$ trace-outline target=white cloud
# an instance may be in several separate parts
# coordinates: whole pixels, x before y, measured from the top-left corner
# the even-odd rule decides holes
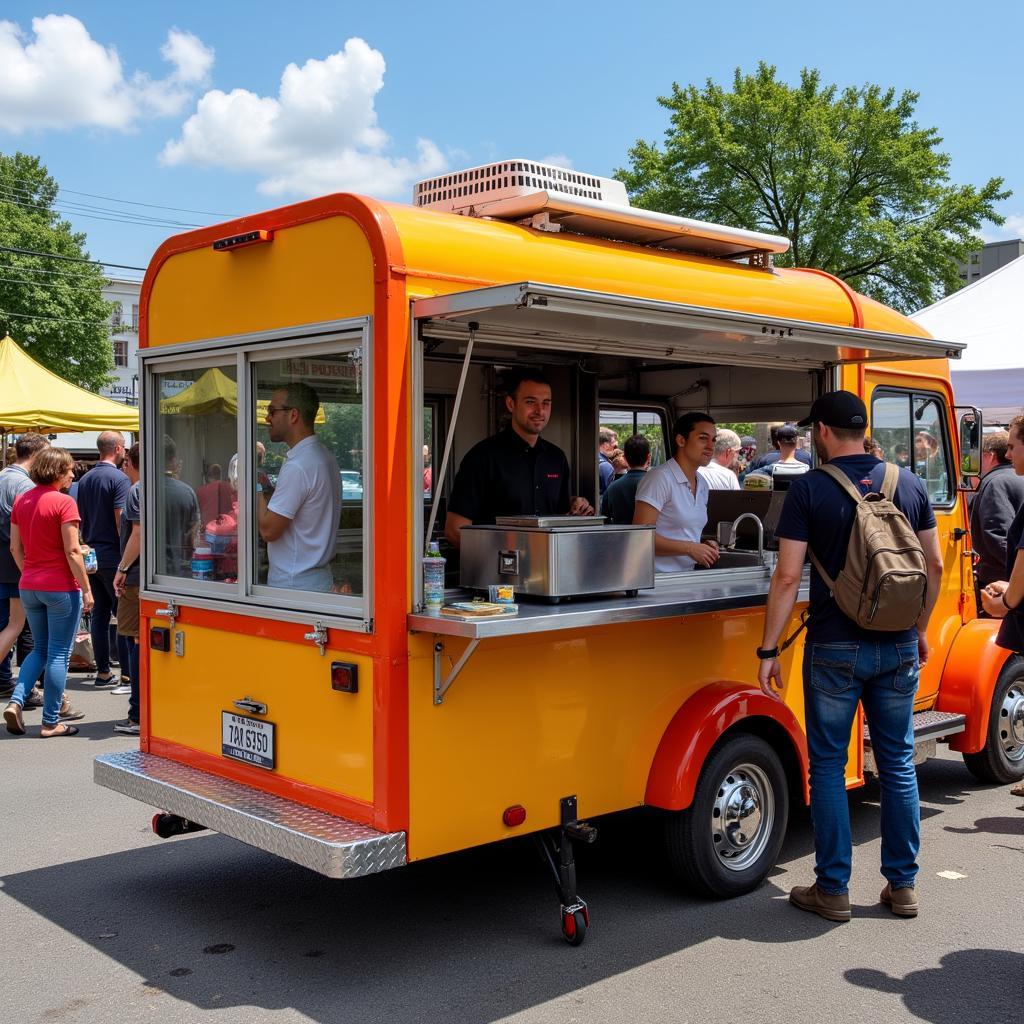
[[[542,158],[540,162],[546,164],[551,164],[566,169],[573,169],[573,163],[571,158],[562,153],[558,153],[548,155]]]
[[[1008,215],[1003,225],[999,226],[993,225],[986,225],[980,232],[983,239],[986,243],[991,242],[1024,238],[1024,213]]]
[[[180,136],[166,144],[161,159],[170,165],[189,164],[254,172],[264,177],[257,188],[267,194],[311,195],[340,190],[351,190],[392,197],[408,191],[413,180],[441,172],[447,163],[435,143],[420,138],[414,158],[397,158],[388,154],[389,136],[380,128],[373,100],[383,86],[385,66],[383,55],[360,38],[350,38],[341,50],[322,60],[310,59],[301,67],[290,63],[283,72],[277,97],[266,97],[244,89],[207,91],[198,101],[195,113],[183,124]]]
[[[128,131],[142,117],[172,115],[181,111],[197,87],[203,85],[213,64],[214,52],[192,34],[172,28],[160,54],[174,68],[168,76],[158,81],[139,71],[126,78],[116,47],[106,47],[92,38],[83,23],[70,15],[50,15],[32,20],[32,39],[12,21],[0,21],[0,129],[17,134],[30,129],[70,129],[86,126]]]

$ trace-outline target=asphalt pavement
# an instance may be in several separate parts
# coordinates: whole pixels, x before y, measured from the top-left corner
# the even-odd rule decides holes
[[[93,757],[133,747],[137,740],[112,733],[112,722],[125,716],[126,700],[72,678],[71,697],[86,713],[78,738],[39,740],[39,711],[27,713],[28,737],[11,737],[0,729],[0,766],[5,784],[0,802],[0,942],[3,952],[0,1021],[106,1023],[113,1020],[252,1022],[553,1022],[890,1022],[1018,1024],[1024,1019],[1024,807],[1002,787],[980,786],[948,751],[920,768],[923,827],[919,918],[902,921],[878,905],[878,788],[871,784],[850,796],[856,843],[852,923],[835,926],[787,905],[788,888],[812,880],[810,822],[805,809],[795,811],[779,865],[764,886],[746,897],[724,902],[699,901],[676,889],[661,852],[659,820],[645,811],[599,820],[600,837],[578,857],[579,885],[593,912],[585,945],[572,949],[559,938],[557,900],[530,843],[516,840],[360,879],[335,882],[211,832],[160,841],[148,828],[152,809],[92,783]]]

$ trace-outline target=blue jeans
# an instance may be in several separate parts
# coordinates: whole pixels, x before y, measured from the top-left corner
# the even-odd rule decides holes
[[[95,603],[90,616],[90,631],[97,674],[105,676],[110,673],[110,655],[111,637],[115,638],[121,671],[125,674],[129,660],[129,654],[125,640],[111,626],[111,616],[117,613],[117,598],[114,592],[113,582],[117,567],[101,567],[90,576]]]
[[[44,669],[44,704],[42,718],[45,727],[58,724],[60,707],[63,699],[69,661],[81,614],[82,596],[80,591],[40,591],[21,589],[21,597],[34,640],[34,647],[21,666],[12,701],[23,706],[27,692]]]
[[[803,671],[817,885],[824,894],[846,894],[852,867],[852,840],[845,777],[848,749],[858,701],[862,702],[869,727],[881,793],[881,872],[893,888],[913,887],[918,870],[916,860],[920,845],[920,820],[917,778],[913,762],[913,706],[919,671],[917,640],[904,643],[865,641],[808,643],[805,649]]]
[[[119,640],[125,641],[129,649],[129,664],[131,695],[130,693],[127,718],[133,722],[140,723],[140,679],[139,672],[140,652],[139,641],[137,637],[125,637],[119,635]],[[122,674],[126,667],[122,666]]]

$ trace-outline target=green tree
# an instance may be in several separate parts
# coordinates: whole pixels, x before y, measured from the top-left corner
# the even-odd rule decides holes
[[[109,320],[115,306],[103,299],[101,291],[106,281],[100,266],[6,251],[16,249],[88,259],[84,233],[78,233],[53,208],[59,188],[39,159],[19,152],[11,156],[0,154],[0,336],[5,331],[21,343],[33,358],[65,379],[95,391],[110,381],[113,362]]]
[[[616,172],[639,207],[783,235],[790,239],[790,252],[775,259],[777,265],[815,267],[836,275],[861,292],[904,311],[919,309],[961,285],[956,263],[983,244],[977,233],[983,222],[1003,223],[993,204],[1009,197],[1001,178],[992,178],[981,188],[950,183],[948,155],[940,151],[937,129],[920,127],[913,117],[918,94],[868,85],[840,90],[834,85],[822,85],[819,71],[805,68],[795,88],[777,79],[775,67],[762,62],[751,76],[736,70],[731,92],[708,80],[704,88],[672,86],[672,95],[658,98],[670,117],[663,148],[640,139],[629,152],[630,167]]]

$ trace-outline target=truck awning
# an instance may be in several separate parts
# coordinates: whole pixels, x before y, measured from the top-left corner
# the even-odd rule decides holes
[[[842,364],[914,359],[959,358],[963,344],[909,336],[660,301],[529,282],[521,282],[414,300],[413,315],[424,338],[463,341],[474,326],[476,341],[660,359],[810,369]]]

